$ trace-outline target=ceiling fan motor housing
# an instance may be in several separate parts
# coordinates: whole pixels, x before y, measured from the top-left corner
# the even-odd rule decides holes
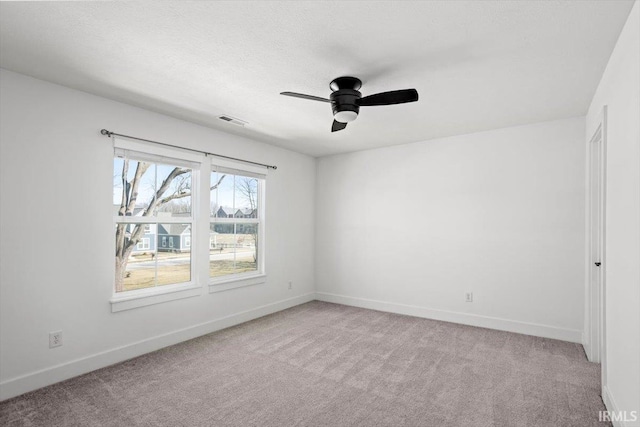
[[[346,123],[355,120],[359,112],[359,106],[356,101],[361,98],[361,94],[359,91],[350,89],[341,89],[334,92],[330,95],[330,99],[335,120],[341,122]]]
[[[360,108],[357,102],[362,96],[358,90],[362,84],[361,80],[357,78],[348,76],[335,78],[330,84],[331,91],[330,99],[335,120],[339,122],[346,123],[356,119]]]

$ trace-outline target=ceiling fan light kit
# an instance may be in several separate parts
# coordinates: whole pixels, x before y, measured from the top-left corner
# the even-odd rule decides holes
[[[362,85],[361,80],[355,77],[344,76],[334,79],[329,85],[332,92],[329,99],[303,94],[292,92],[281,92],[281,95],[289,96],[322,102],[330,102],[332,107],[334,118],[331,131],[334,132],[342,130],[346,128],[347,123],[354,121],[357,117],[361,106],[373,106],[390,105],[410,102],[414,102],[418,100],[418,93],[416,89],[408,89],[385,92],[367,96],[363,98],[359,90]]]

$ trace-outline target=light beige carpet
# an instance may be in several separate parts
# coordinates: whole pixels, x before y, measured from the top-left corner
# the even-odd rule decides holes
[[[571,343],[319,302],[312,302],[180,344],[0,403],[0,425],[15,426],[459,426],[605,426],[598,422],[598,410],[605,410],[600,397],[599,365],[587,362],[581,346]]]

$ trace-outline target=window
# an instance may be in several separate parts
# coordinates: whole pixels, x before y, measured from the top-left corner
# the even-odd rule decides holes
[[[179,159],[173,159],[117,149],[113,164],[113,193],[115,233],[115,256],[116,260],[115,291],[119,293],[168,285],[192,283],[193,267],[190,250],[175,254],[167,247],[167,238],[170,249],[173,245],[173,235],[178,235],[187,228],[193,230],[194,220],[192,213],[192,204],[196,187],[193,183],[193,164]],[[161,248],[151,248],[151,237],[146,237],[153,229],[161,239]]]
[[[264,227],[261,211],[264,186],[264,177],[256,174],[214,166],[210,176],[211,206],[220,208],[211,209],[210,230],[209,276],[214,283],[223,280],[264,274],[261,246]],[[246,216],[245,211],[251,214]]]
[[[115,240],[114,294],[111,300],[113,312],[198,295],[202,293],[202,284],[197,283],[199,277],[205,277],[205,271],[209,272],[209,292],[218,292],[265,282],[264,253],[264,204],[265,178],[264,169],[223,159],[213,164],[211,158],[177,149],[171,149],[126,139],[114,138],[113,181],[113,221]],[[210,214],[199,218],[193,213],[206,211],[208,206]],[[208,236],[209,250],[204,246]]]
[[[141,238],[139,242],[137,244],[137,249],[140,250],[149,250],[150,248],[150,238]],[[147,227],[144,228],[147,229]],[[144,233],[147,234],[149,233]]]

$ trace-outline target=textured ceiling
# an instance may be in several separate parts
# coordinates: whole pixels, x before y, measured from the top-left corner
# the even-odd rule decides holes
[[[0,67],[316,156],[379,147],[584,114],[633,2],[627,1],[527,1],[333,2],[311,1],[177,2],[1,2],[0,7]],[[363,107],[357,120],[341,132],[330,133],[332,116],[329,104],[279,96],[280,91],[293,91],[328,97],[330,80],[341,75],[353,75],[363,80],[362,96],[387,90],[415,88],[421,93],[418,103],[381,107]],[[245,129],[226,123],[216,118],[223,113],[249,122]]]

